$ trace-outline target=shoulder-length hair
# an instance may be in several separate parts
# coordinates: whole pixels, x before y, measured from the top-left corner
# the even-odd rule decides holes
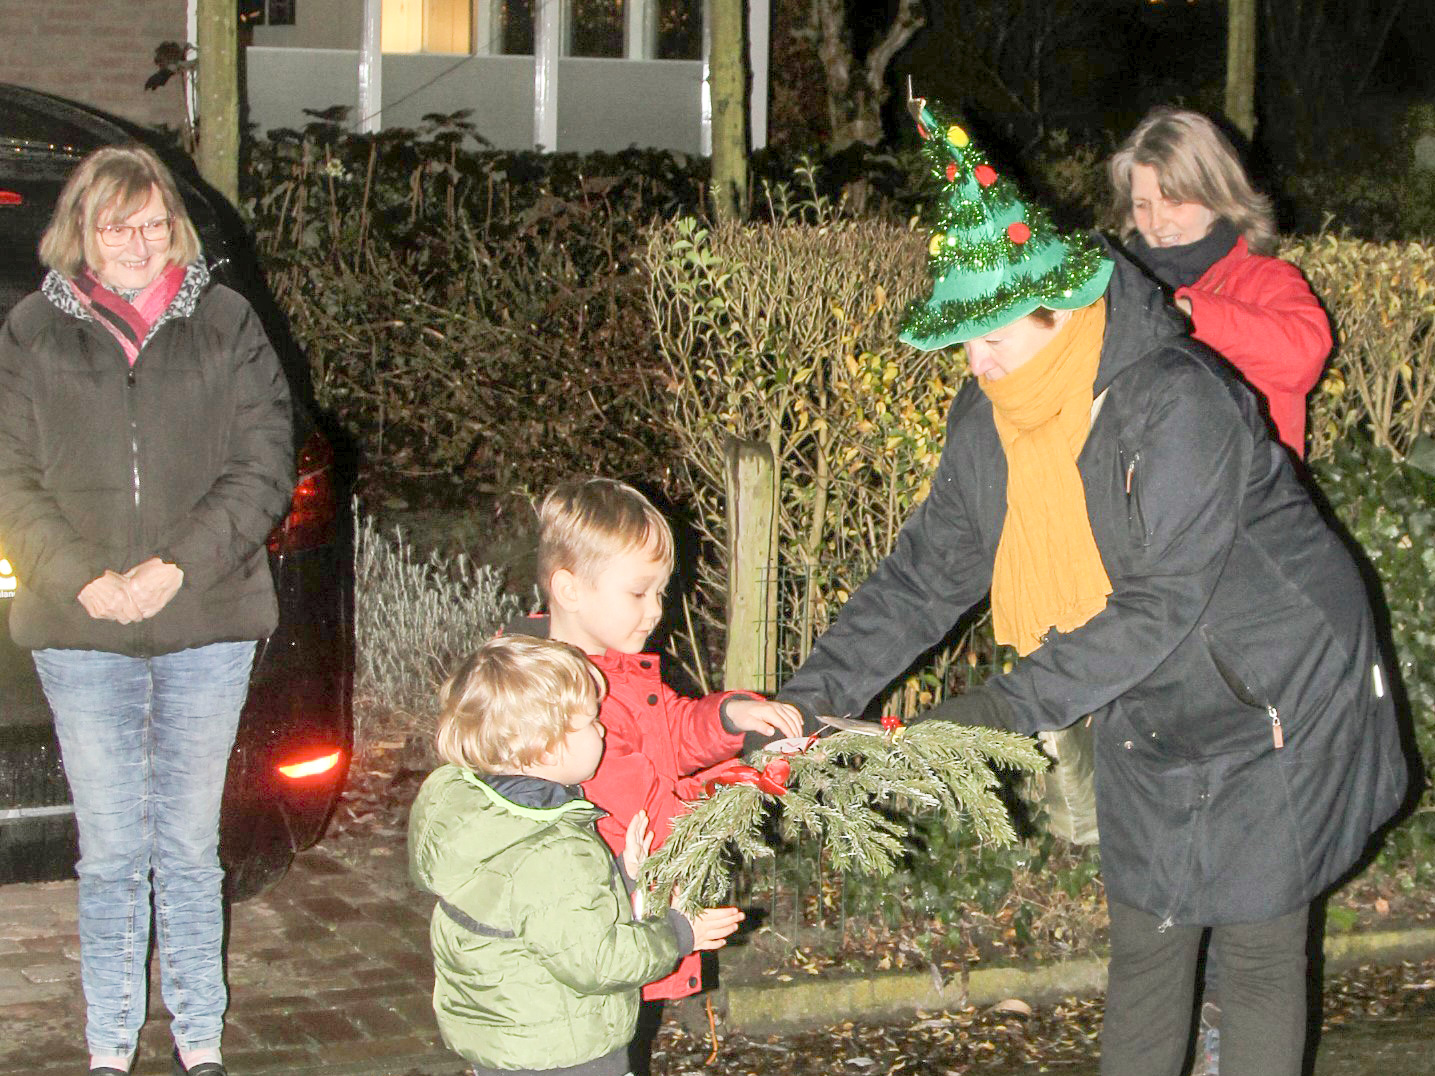
[[[1199,203],[1231,223],[1245,239],[1252,253],[1268,255],[1275,253],[1276,235],[1271,199],[1254,189],[1231,142],[1209,118],[1196,112],[1161,106],[1148,112],[1107,163],[1112,194],[1108,225],[1117,231],[1123,241],[1128,241],[1136,230],[1132,212],[1132,168],[1138,164],[1154,168],[1164,197],[1179,201]]]
[[[122,221],[143,207],[154,188],[159,190],[167,214],[172,218],[170,246],[166,257],[170,264],[186,265],[200,257],[200,240],[181,199],[171,172],[150,149],[137,143],[102,147],[83,158],[62,189],[51,219],[38,245],[41,263],[67,277],[77,277],[86,267],[97,270],[102,263],[99,255],[97,228],[102,218],[109,222]]]

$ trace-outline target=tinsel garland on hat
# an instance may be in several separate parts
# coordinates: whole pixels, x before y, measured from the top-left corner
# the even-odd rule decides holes
[[[923,350],[935,350],[994,331],[1041,307],[1057,310],[1083,308],[1102,296],[1113,266],[1093,236],[1059,232],[1042,206],[1026,201],[1016,184],[993,164],[960,121],[946,113],[940,104],[909,96],[908,106],[923,142],[922,153],[930,165],[935,195],[928,213],[928,271],[932,280],[931,296],[911,303],[904,315],[900,339]]]
[[[803,752],[781,755],[759,752],[746,763],[729,764],[708,782],[708,794],[674,819],[670,837],[644,864],[640,881],[647,892],[678,893],[681,907],[687,912],[721,903],[730,895],[732,866],[774,856],[765,825],[769,812],[776,812],[780,837],[788,842],[800,836],[821,841],[835,868],[873,876],[889,875],[906,849],[907,827],[895,816],[894,806],[937,811],[950,830],[969,825],[980,843],[1007,846],[1017,838],[998,791],[1002,784],[997,768],[1032,774],[1046,769],[1047,759],[1030,738],[1003,731],[931,721],[908,728],[886,718],[882,735],[844,730],[811,741]],[[651,901],[655,912],[667,902]]]

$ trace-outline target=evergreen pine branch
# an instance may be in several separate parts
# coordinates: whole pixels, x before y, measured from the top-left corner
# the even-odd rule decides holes
[[[836,868],[878,876],[890,875],[905,850],[909,830],[899,819],[904,808],[938,812],[951,830],[969,824],[979,841],[1002,846],[1015,842],[1017,836],[998,792],[1002,784],[996,768],[1032,773],[1044,771],[1049,761],[1032,740],[1002,730],[978,729],[934,720],[903,731],[902,736],[876,736],[854,731],[835,732],[803,754],[788,756],[790,767],[785,796],[770,797],[752,785],[723,785],[674,820],[670,838],[644,863],[640,883],[654,893],[677,892],[679,907],[688,912],[717,903],[729,896],[731,867],[738,860],[751,862],[775,854],[763,835],[769,810],[779,810],[779,831],[788,841],[804,834],[822,841]],[[749,761],[760,770],[773,756],[761,751]],[[666,908],[666,901],[652,900],[654,914]]]

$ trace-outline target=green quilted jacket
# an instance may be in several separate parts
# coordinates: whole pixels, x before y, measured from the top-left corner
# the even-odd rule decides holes
[[[619,867],[594,828],[600,810],[580,797],[581,791],[531,777],[489,777],[503,794],[472,772],[447,764],[428,776],[411,811],[408,846],[410,874],[417,886],[438,896],[429,932],[436,971],[434,1007],[443,1039],[481,1073],[545,1072],[589,1076],[617,1076],[628,1071],[626,1046],[634,1033],[641,985],[670,971],[692,940],[687,921],[671,911],[667,920],[634,921]]]

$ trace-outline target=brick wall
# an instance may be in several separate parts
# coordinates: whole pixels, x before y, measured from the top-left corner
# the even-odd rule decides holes
[[[178,127],[183,117],[178,78],[158,90],[146,91],[143,84],[154,71],[153,50],[163,40],[184,40],[186,25],[186,0],[0,0],[0,80],[85,102],[139,123]]]

